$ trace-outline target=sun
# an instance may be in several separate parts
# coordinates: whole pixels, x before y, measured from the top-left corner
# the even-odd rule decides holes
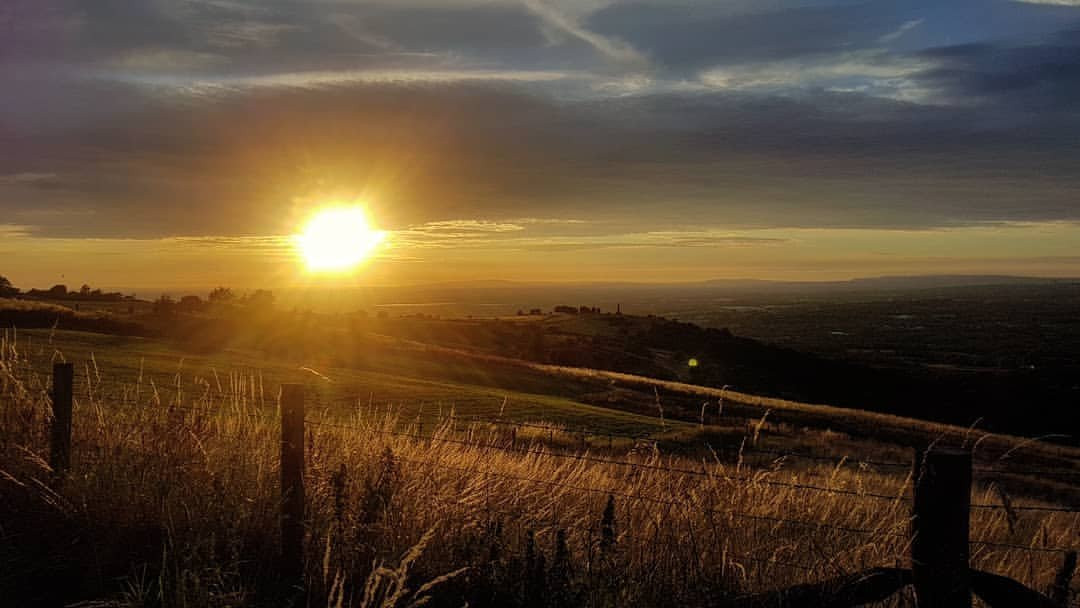
[[[372,228],[364,208],[359,206],[326,208],[314,214],[294,240],[310,272],[340,272],[352,270],[370,258],[386,236],[386,232]]]

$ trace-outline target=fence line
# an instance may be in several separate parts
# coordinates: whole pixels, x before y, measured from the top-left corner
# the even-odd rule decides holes
[[[911,462],[892,462],[858,458],[821,456],[781,450],[768,449],[750,446],[741,448],[742,452],[774,455],[780,458],[792,458],[826,462],[839,466],[844,464],[876,466],[882,468],[888,468],[910,470]]]
[[[691,506],[687,503],[619,492],[607,489],[573,485],[549,480],[540,480],[478,469],[470,469],[429,461],[412,460],[398,457],[404,461],[457,471],[508,478],[514,480],[551,486],[597,494],[608,494],[636,500],[671,506]],[[825,523],[750,514],[744,512],[710,509],[703,509],[707,512],[722,515],[730,515],[744,519],[755,519],[806,527],[828,528],[850,533],[891,537],[907,538],[907,535]],[[1044,548],[1027,547],[1020,545],[975,539],[968,542],[975,544],[1039,552],[1068,553],[1070,549],[1056,547]],[[421,441],[433,440],[431,437],[415,435],[404,433],[371,428],[364,430],[378,434],[398,436]],[[351,430],[361,428],[348,425],[339,425],[310,421],[306,422],[311,425]],[[446,442],[484,449],[497,447],[457,440],[446,440]],[[757,480],[716,476],[728,480],[746,481],[754,484]],[[660,471],[669,471],[666,467],[652,466],[648,468]],[[634,465],[638,463],[613,461],[612,464]],[[775,482],[780,485],[801,486],[780,482]],[[814,489],[832,491],[828,489],[815,487]]]
[[[702,477],[715,477],[716,475],[707,471],[630,462],[577,453],[557,452],[545,450],[522,449],[491,444],[482,444],[471,441],[431,435],[421,435],[404,432],[375,429],[366,429],[357,425],[352,425],[319,421],[307,421],[312,425],[332,427],[348,430],[371,430],[378,433],[390,434],[420,440],[463,445],[479,449],[494,450],[510,453],[540,455],[575,460]],[[896,495],[891,495],[838,488],[830,488],[819,486],[774,480],[749,478],[726,475],[720,475],[727,480],[740,480],[752,483],[854,496],[864,498],[901,502],[910,502],[912,498]],[[1056,507],[1033,505],[1011,505],[976,503],[970,506],[975,509],[1061,513],[1078,513],[1080,509],[1069,507]]]
[[[469,469],[436,462],[401,458],[403,461],[466,473],[484,475],[535,484],[566,489],[595,494],[616,496],[630,500],[683,508],[694,508],[707,513],[744,519],[788,524],[806,528],[826,529],[871,536],[889,536],[906,539],[905,535],[817,522],[753,514],[732,510],[725,510],[702,507],[696,507],[685,502],[627,493],[612,489],[595,488],[548,480],[544,480],[473,468]]]
[[[1066,551],[1056,548],[1026,546],[969,538],[970,515],[973,509],[1067,513],[1080,512],[1076,508],[970,504],[972,474],[971,451],[953,449],[929,449],[918,454],[914,466],[913,511],[911,545],[912,569],[874,569],[844,579],[840,589],[835,589],[836,581],[794,587],[765,598],[783,600],[786,595],[814,598],[821,604],[828,597],[834,606],[854,606],[854,598],[886,597],[911,582],[921,600],[932,606],[970,606],[972,590],[993,606],[1028,605],[1062,606],[1057,590],[1053,600],[1010,579],[969,568],[969,546],[976,545],[1045,553]],[[281,530],[284,576],[301,581],[303,571],[305,436],[306,425],[408,437],[420,441],[438,441],[521,454],[520,450],[466,440],[398,432],[390,429],[304,420],[305,394],[303,385],[283,385],[279,395],[281,422]],[[430,459],[419,460],[395,456],[397,460],[478,476],[489,476],[527,483],[656,504],[735,518],[878,537],[910,538],[906,535],[883,529],[876,530],[706,507],[681,501],[480,469],[459,467]],[[53,369],[50,459],[58,487],[70,465],[72,364],[57,364]],[[708,472],[591,457],[587,454],[566,454],[568,458],[620,466],[630,466],[713,478]],[[1076,565],[1075,552],[1069,552],[1061,572],[1055,580],[1055,588],[1068,585]],[[776,484],[841,494],[843,490],[778,482]],[[548,456],[563,456],[557,452],[543,450],[531,453]],[[179,385],[176,408],[185,409],[179,398]],[[763,480],[735,478],[750,483]],[[189,408],[203,413],[210,408]],[[887,497],[899,503],[902,497]],[[854,495],[870,498],[865,492]]]
[[[586,461],[616,466],[623,466],[691,476],[710,477],[714,475],[706,471],[629,462],[589,455],[543,450],[511,448],[494,445],[484,445],[443,437],[414,437],[412,438],[468,445],[484,449]],[[193,408],[162,398],[160,392],[193,393],[195,401],[204,401],[219,398],[263,399],[252,390],[230,392],[215,390],[210,382],[194,384],[190,389],[179,388],[174,385],[152,385],[155,392],[163,406],[205,414],[207,410]],[[877,500],[910,502],[911,498],[877,493],[766,479],[750,479],[727,475],[724,479],[745,481],[780,487],[847,495]],[[639,440],[646,438],[645,434],[625,434],[613,432],[577,430],[555,426],[507,420],[492,420],[474,416],[453,416],[446,420],[469,420],[476,423],[538,429],[571,434],[580,433],[595,437],[608,436]],[[845,462],[861,463],[890,468],[909,467],[895,462],[869,461],[821,456],[742,446],[740,452],[773,454],[782,457],[804,458],[840,466]],[[1063,513],[1080,513],[1080,508],[1054,506],[975,503],[970,506],[975,509],[1023,512]],[[130,389],[132,384],[113,381],[94,382],[95,387],[103,385]],[[1019,473],[998,468],[973,467],[973,471]],[[1056,472],[1038,469],[1048,474],[1068,474],[1074,471]],[[353,403],[352,399],[336,401],[340,403]],[[110,396],[104,393],[92,396],[99,398]],[[343,428],[360,428],[339,424]],[[315,424],[331,424],[324,422],[311,422]]]
[[[711,473],[705,470],[697,470],[611,459],[580,453],[560,452],[501,446],[432,435],[423,435],[377,429],[365,429],[373,432],[400,436],[418,440],[457,444],[479,449],[492,450],[515,454],[544,456],[655,471],[707,478],[721,478],[728,481],[740,481],[757,484],[854,496],[865,498],[904,502],[910,502],[909,498],[837,488],[830,488],[806,484]],[[359,430],[364,427],[309,420],[307,424],[351,430]]]
[[[730,481],[740,481],[750,483],[763,483],[770,480],[764,480],[705,473],[698,471],[599,458],[582,458],[578,455],[540,450],[512,450],[491,445],[447,438],[431,437],[356,425],[347,425],[305,420],[306,425],[403,437],[419,441],[434,441],[455,444],[477,449],[497,449],[505,452],[526,455],[554,456],[614,465],[634,467],[661,472],[687,473]],[[396,457],[404,461],[452,470],[508,477],[518,481],[537,483],[596,494],[618,495],[623,498],[672,506],[688,506],[687,503],[619,492],[607,489],[577,486],[549,480],[541,480],[473,469],[465,469],[430,461],[422,461]],[[750,514],[736,511],[713,510],[706,510],[715,514],[728,515],[743,519],[767,521],[809,528],[825,528],[854,534],[873,535],[879,534],[889,537],[905,537],[900,534],[826,523]],[[1036,547],[1006,542],[972,539],[970,544],[1031,552],[1066,554],[1071,550],[1063,547]],[[108,463],[110,459],[94,457],[80,452],[75,459],[80,462]],[[205,409],[177,406],[168,409],[200,414],[207,413]],[[830,488],[810,487],[815,490],[845,494],[852,492]],[[245,439],[243,435],[215,433],[215,435],[236,439]],[[801,485],[774,481],[772,485],[805,488]],[[194,458],[185,464],[195,465],[203,464],[203,458]],[[1070,509],[1038,509],[1044,511],[1072,513]],[[895,500],[901,498],[910,503],[910,498],[897,496],[890,499]],[[982,506],[995,507],[999,505],[970,505],[974,508]]]
[[[1080,508],[1070,507],[1055,507],[1032,505],[1007,505],[995,504],[978,503],[969,505],[973,509],[1013,511],[1045,512],[1048,513],[1080,513]]]
[[[594,437],[609,437],[621,439],[659,441],[652,437],[655,432],[625,433],[614,431],[593,429],[586,427],[565,427],[509,420],[494,419],[473,415],[462,415],[453,418],[497,425],[512,426]],[[751,446],[740,446],[739,451],[743,453],[771,455],[781,458],[791,458],[826,462],[838,467],[845,464],[875,466],[883,468],[910,469],[911,462],[885,461],[861,458],[825,456]],[[1080,470],[1035,468],[1016,468],[974,465],[972,470],[978,473],[1021,475],[1069,476],[1080,476]],[[252,389],[240,392],[214,389],[209,380],[178,388],[185,393],[197,389],[210,389],[205,396],[237,398],[253,398],[268,399],[265,394],[256,394]],[[93,384],[94,389],[103,385],[129,389],[135,381],[96,380]],[[159,383],[152,382],[157,391],[175,391],[178,387],[173,381]],[[362,397],[358,395],[354,397],[339,398],[329,403],[355,404]],[[24,367],[23,371],[30,371],[45,377],[51,375],[51,370]],[[146,372],[147,381],[142,386],[147,386],[155,377]],[[314,395],[321,404],[321,396],[317,391]],[[160,374],[169,379],[176,376]],[[277,395],[269,396],[272,401]]]
[[[777,559],[773,557],[764,558],[742,553],[732,550],[728,547],[724,547],[723,554],[737,558],[758,563],[778,565],[807,572],[815,572],[818,568],[800,563]],[[591,533],[601,531],[604,526],[600,525],[595,527],[573,522],[557,520],[553,514],[548,523],[553,528],[562,528],[575,529],[581,532]],[[489,505],[484,505],[483,510],[488,513],[493,513],[503,516],[520,520],[527,514],[515,512],[510,510],[494,508]],[[633,539],[651,542],[655,539],[623,531],[614,533],[616,539]],[[409,460],[398,456],[394,456],[394,461],[405,462],[413,462],[423,464],[431,464],[430,462]],[[543,519],[532,518],[533,523],[544,523]]]
[[[1012,543],[975,539],[971,539],[969,543],[975,545],[992,547],[1038,553],[1044,553],[1067,554],[1074,550],[1068,549],[1061,547],[1033,547]]]

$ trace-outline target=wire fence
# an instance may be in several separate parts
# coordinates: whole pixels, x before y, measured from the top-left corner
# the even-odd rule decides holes
[[[484,511],[517,520],[530,519],[534,522],[556,529],[575,529],[585,534],[594,535],[599,539],[603,533],[603,524],[592,526],[578,522],[562,520],[553,515],[548,518],[535,518],[520,510],[515,511],[495,508],[485,504]],[[819,569],[815,566],[779,559],[774,556],[765,558],[735,551],[725,546],[725,553],[732,558],[762,564],[777,565],[805,572],[812,572]],[[423,467],[432,467],[446,471],[455,471],[470,476],[479,472],[475,469],[451,466],[429,460],[413,459],[395,456],[394,461],[408,463]],[[632,539],[645,542],[663,541],[666,537],[661,535],[650,537],[621,530],[616,534],[613,529],[612,534],[620,539]],[[589,489],[587,491],[604,496],[615,496],[620,494]],[[557,484],[556,487],[586,491],[585,489],[567,484]],[[528,480],[515,476],[508,476],[512,480],[539,483],[539,480]],[[540,485],[551,486],[549,482]],[[670,504],[664,501],[660,504]]]
[[[102,378],[95,364],[84,364],[76,396],[94,401],[130,402],[142,399],[179,409],[184,403],[211,404],[226,400],[276,407],[277,391],[266,391],[264,383],[251,377],[242,389],[234,388],[236,375],[225,375],[225,383],[219,375],[212,380],[200,376],[197,381],[182,382],[182,374],[151,374],[143,372],[129,381]],[[608,439],[610,445],[616,440],[647,443],[655,447],[663,440],[653,432],[626,433],[619,430],[546,424],[532,421],[455,414],[442,417],[457,422],[487,425],[574,437]],[[744,444],[737,447],[737,456],[742,459],[751,454],[766,455],[777,461],[804,460],[832,467],[867,466],[896,471],[911,471],[912,463],[906,462],[832,456],[766,448]],[[708,471],[621,461],[592,454],[498,446],[491,448],[547,457],[579,460],[642,469],[661,469],[670,474],[709,476]],[[972,468],[976,474],[988,476],[1010,475],[1043,478],[1080,478],[1080,470],[976,465]],[[906,497],[856,490],[823,487],[805,483],[796,484],[762,479],[763,484],[791,487],[809,491],[828,492],[888,501],[910,501]],[[1078,513],[1080,508],[1036,505],[1011,505],[976,503],[971,508],[1043,512]],[[309,391],[313,404],[327,407],[350,408],[364,401],[361,395],[331,397],[322,391]],[[48,392],[52,370],[18,363],[10,371],[35,376],[40,380],[33,389]],[[584,447],[595,448],[602,447],[583,440]],[[715,445],[698,446],[716,452]],[[672,436],[671,441],[683,441]],[[440,441],[453,441],[444,437]]]
[[[585,441],[588,437],[625,440],[648,445],[656,450],[661,440],[655,433],[628,433],[605,429],[562,426],[523,420],[456,415],[443,417],[428,435],[417,431],[417,425],[407,420],[392,428],[339,421],[306,420],[307,426],[349,433],[369,433],[398,437],[418,442],[449,444],[469,449],[499,452],[518,457],[530,456],[580,462],[592,466],[615,467],[733,483],[753,484],[804,492],[820,493],[909,505],[913,499],[902,492],[891,494],[777,479],[734,471],[702,458],[699,469],[616,458]],[[147,374],[128,382],[103,378],[87,365],[75,394],[91,403],[150,403],[199,416],[214,412],[213,407],[229,401],[258,405],[248,413],[275,421],[277,391],[268,396],[263,382],[227,378],[225,383],[204,379],[186,383],[180,375],[155,378]],[[687,501],[626,492],[614,487],[598,487],[510,474],[476,467],[468,468],[427,460],[399,458],[403,462],[455,472],[463,476],[496,477],[520,483],[589,494],[617,497],[629,502],[688,509],[744,521],[876,538],[907,539],[909,534],[884,526],[876,529],[696,505]],[[910,462],[855,459],[756,447],[743,444],[737,449],[740,462],[745,454],[769,455],[774,462],[801,459],[835,468],[853,464],[900,472],[913,470]],[[1006,512],[1009,516],[1019,512],[1068,515],[1080,513],[1080,508],[1066,506],[975,503],[970,505],[973,510]],[[998,475],[1063,476],[1080,475],[1080,471],[978,465],[972,468],[977,474]],[[1063,554],[1072,550],[1067,547],[1033,546],[986,539],[970,539],[970,545],[1022,552]],[[318,391],[309,391],[314,406],[342,410],[363,402],[361,395],[335,396]],[[534,432],[524,445],[500,443],[497,435],[476,435],[477,427],[484,426]],[[577,450],[560,449],[545,444],[538,434],[582,437]],[[14,366],[8,372],[38,377],[33,389],[48,392],[50,371]],[[745,560],[786,565],[776,559],[742,555]],[[82,456],[83,461],[100,465],[108,461],[108,457]],[[465,438],[450,435],[459,423],[464,425]],[[791,563],[786,566],[813,571],[812,566]]]
[[[95,365],[84,364],[83,373],[75,375],[83,382],[77,382],[76,398],[87,397],[94,399],[121,400],[125,398],[155,396],[163,403],[173,402],[178,404],[185,399],[201,400],[212,399],[255,400],[268,405],[276,405],[277,390],[267,390],[261,378],[253,377],[242,390],[230,386],[230,375],[226,374],[224,386],[221,376],[201,375],[194,381],[183,382],[181,373],[172,374],[139,372],[136,377],[126,381],[102,378]],[[656,444],[663,440],[655,431],[629,433],[611,429],[547,424],[529,421],[456,414],[453,418],[460,421],[580,436],[650,442]],[[869,458],[827,455],[743,445],[738,448],[742,454],[760,454],[779,460],[804,460],[836,466],[868,466],[894,470],[911,470],[911,461],[885,461]],[[1019,467],[975,464],[972,471],[980,474],[1080,477],[1080,469]],[[48,391],[53,370],[17,362],[9,369],[14,375],[28,374],[39,378],[33,389]],[[324,391],[309,390],[313,405],[352,406],[365,400],[360,394],[328,398]],[[685,423],[683,428],[673,427],[667,432],[676,433],[694,428],[693,424]]]
[[[863,528],[742,512],[728,509],[719,509],[696,506],[682,501],[626,493],[613,489],[574,485],[553,480],[535,479],[482,469],[467,469],[439,463],[419,462],[463,473],[499,477],[516,481],[595,494],[616,496],[630,500],[662,505],[698,509],[706,512],[745,520],[764,521],[814,529],[823,529],[867,536],[904,539],[908,538],[907,534],[878,529]],[[816,491],[848,496],[853,495],[862,498],[887,498],[892,501],[910,503],[911,497],[881,495],[870,493],[862,494],[852,491],[771,480],[743,477],[634,462],[600,459],[598,463],[626,466],[671,474],[691,474],[730,481]],[[573,459],[580,455],[541,451],[516,450],[494,445],[443,437],[422,436],[407,432],[309,420],[305,423],[316,427],[331,428],[402,437],[418,441],[456,444],[476,449],[491,450],[513,453],[557,455]],[[1046,553],[1066,553],[1072,550],[1065,547],[1035,547],[985,540],[973,539],[972,544]],[[1075,508],[1031,506],[1027,507],[1010,507],[1013,509],[1057,513],[1076,513]],[[973,504],[972,508],[992,508],[1006,510],[1006,506]]]

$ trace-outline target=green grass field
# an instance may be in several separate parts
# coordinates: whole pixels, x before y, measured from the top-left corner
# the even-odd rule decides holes
[[[76,384],[95,385],[100,377],[105,385],[136,384],[141,376],[143,385],[153,384],[167,399],[178,384],[190,393],[202,382],[227,390],[230,385],[258,394],[261,401],[272,404],[281,383],[303,383],[311,388],[311,408],[322,408],[347,414],[357,407],[392,408],[404,418],[432,419],[449,415],[451,409],[458,417],[500,418],[513,421],[539,421],[574,428],[588,429],[595,434],[670,436],[694,426],[581,403],[555,393],[560,381],[526,368],[499,369],[497,380],[480,364],[451,365],[391,351],[365,364],[373,369],[330,367],[270,359],[258,353],[230,350],[211,355],[191,355],[154,340],[69,331],[30,330],[17,332],[18,348],[31,359],[33,367],[45,372],[55,358],[76,363]],[[549,389],[544,392],[532,392],[528,389]]]

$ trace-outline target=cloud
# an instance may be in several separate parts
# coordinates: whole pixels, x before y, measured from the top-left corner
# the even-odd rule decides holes
[[[912,78],[935,67],[935,63],[923,58],[891,55],[878,49],[844,53],[839,53],[811,59],[795,59],[712,68],[702,72],[700,78],[705,85],[716,89],[786,92],[799,88],[841,89],[887,98],[918,101],[927,98],[927,94]]]
[[[530,226],[483,220],[458,220],[430,223],[395,232],[391,237],[394,248],[408,251],[430,249],[475,249],[496,250],[575,251],[613,249],[684,248],[713,247],[739,247],[773,245],[787,242],[786,238],[765,236],[714,229],[664,230],[643,232],[625,231],[602,225],[556,219],[522,222]],[[574,234],[550,233],[550,227],[564,227],[569,226],[590,226]]]
[[[1068,193],[1080,183],[1073,160],[1075,129],[1056,124],[1021,132],[985,127],[985,116],[962,108],[927,106],[854,92],[729,90],[621,97],[616,100],[554,100],[515,82],[463,82],[434,83],[366,82],[296,88],[268,87],[228,89],[215,96],[160,95],[153,89],[118,83],[102,100],[117,96],[140,110],[101,116],[60,130],[22,122],[1,154],[7,174],[51,174],[51,178],[0,184],[6,212],[18,222],[43,208],[65,211],[33,222],[41,234],[76,236],[174,236],[283,234],[292,230],[311,203],[367,195],[374,216],[387,230],[478,216],[500,225],[528,226],[520,217],[567,217],[594,222],[625,216],[659,228],[692,217],[730,226],[922,226],[1005,220],[1073,219],[1080,213]],[[478,231],[491,225],[446,225],[446,229]],[[922,72],[904,77],[935,86]],[[846,74],[849,68],[833,66],[824,72]]]
[[[54,173],[45,173],[23,172],[4,175],[0,174],[0,186],[25,185],[40,185],[47,184],[56,180],[58,176]]]
[[[272,255],[286,257],[292,257],[295,248],[293,239],[289,236],[267,236],[245,237],[206,236],[202,237],[177,237],[161,239],[161,243],[178,245],[182,247],[209,248],[221,253]]]
[[[528,217],[526,218],[516,218],[507,220],[514,224],[529,224],[555,226],[576,226],[590,224],[586,220],[563,218],[542,218]]]
[[[606,57],[628,67],[642,69],[648,66],[648,59],[630,45],[618,39],[602,35],[590,30],[584,25],[552,5],[547,4],[544,0],[522,0],[524,6],[543,19],[545,23],[571,36],[587,43],[594,49]]]
[[[29,236],[32,231],[32,227],[20,225],[0,224],[0,236],[6,239],[23,238]]]
[[[413,68],[432,71],[474,68],[499,71],[572,69],[615,62],[640,63],[640,57],[626,44],[589,31],[571,11],[541,1],[517,2],[319,2],[317,7],[278,0],[263,2],[225,2],[194,0],[186,2],[105,0],[89,3],[58,0],[54,10],[21,10],[12,17],[19,22],[15,38],[6,44],[22,62],[45,62],[85,71],[111,72],[114,77],[231,79],[241,76],[272,76],[280,73],[382,71],[400,68],[405,57],[427,57],[426,62],[414,62]],[[549,33],[555,29],[565,35],[556,41]]]
[[[627,217],[638,225],[619,229],[619,235],[685,230],[687,222],[741,230],[751,227],[922,227],[1078,219],[1076,160],[1080,13],[1068,8],[990,0],[1003,17],[990,24],[970,21],[974,0],[900,3],[680,2],[467,1],[327,2],[318,5],[230,0],[134,3],[112,0],[90,3],[56,3],[21,14],[0,66],[0,81],[12,84],[0,100],[0,198],[5,220],[44,236],[151,238],[287,234],[312,206],[337,197],[367,196],[376,219],[388,230],[453,233],[479,239],[526,235],[573,239]],[[455,224],[461,218],[483,218],[491,224]]]
[[[468,220],[451,220],[431,222],[426,223],[421,226],[410,229],[411,231],[424,234],[439,234],[444,236],[457,237],[472,234],[515,232],[521,231],[525,228],[517,223],[470,219]]]
[[[897,40],[913,29],[921,25],[925,20],[921,18],[907,21],[895,30],[886,34],[881,36],[878,41],[885,44],[893,42]]]
[[[671,69],[694,70],[711,65],[782,59],[866,47],[879,37],[873,33],[879,23],[883,24],[889,16],[866,5],[850,5],[811,7],[789,7],[768,3],[758,10],[746,9],[726,3],[651,3],[630,2],[613,4],[591,15],[587,22],[593,31],[622,39]]]
[[[948,46],[926,50],[920,55],[938,64],[936,68],[927,71],[919,77],[923,82],[939,91],[943,97],[957,101],[1014,110],[1021,115],[1033,112],[1049,112],[1076,116],[1074,100],[1080,93],[1080,28],[1060,32],[1051,39],[1035,44],[983,43]]]
[[[1080,7],[1080,0],[1015,0],[1018,2],[1027,4],[1074,7]]]
[[[166,69],[172,69],[187,70],[211,66],[227,62],[227,58],[221,55],[210,53],[168,49],[152,49],[148,50],[137,50],[121,53],[110,63],[118,69],[124,71],[130,70],[137,71],[152,71]]]

